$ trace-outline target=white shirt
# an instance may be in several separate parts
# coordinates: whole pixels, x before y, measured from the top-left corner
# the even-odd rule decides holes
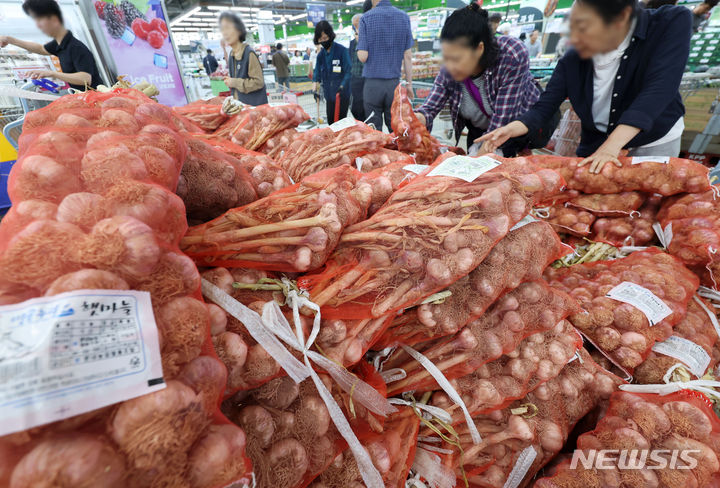
[[[594,92],[592,109],[593,119],[596,126],[600,131],[606,132],[608,128],[614,85],[617,74],[624,52],[629,46],[637,24],[637,19],[633,19],[632,24],[626,37],[617,49],[606,53],[593,56],[593,84]],[[683,117],[680,117],[676,123],[665,136],[642,147],[651,147],[670,142],[682,136],[685,127]]]
[[[638,20],[634,19],[626,37],[617,49],[603,54],[598,54],[592,57],[594,70],[593,79],[593,87],[594,89],[592,111],[594,123],[599,130],[603,132],[607,132],[610,116],[612,96],[615,80],[624,52],[629,47]]]

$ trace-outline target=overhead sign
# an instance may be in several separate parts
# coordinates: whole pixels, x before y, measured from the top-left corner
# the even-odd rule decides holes
[[[326,19],[326,8],[324,4],[306,4],[307,18],[307,23],[309,27],[314,27],[321,21]]]

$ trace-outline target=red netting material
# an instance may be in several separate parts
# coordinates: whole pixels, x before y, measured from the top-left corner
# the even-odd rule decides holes
[[[656,237],[652,226],[656,221],[656,216],[661,200],[659,196],[650,196],[637,212],[628,217],[608,217],[598,218],[593,225],[592,232],[592,239],[596,241],[605,242],[615,246],[644,246],[652,242]]]
[[[674,326],[685,316],[687,305],[699,284],[699,279],[675,258],[653,247],[645,251],[636,252],[622,259],[575,265],[568,268],[548,269],[545,274],[547,280],[555,287],[566,292],[579,301],[585,311],[571,316],[569,321],[619,365],[630,372],[646,358],[655,342],[664,340],[672,335]],[[653,326],[639,309],[630,304],[617,301],[606,296],[614,287],[624,282],[630,282],[644,287],[665,303],[673,311],[670,315]]]
[[[416,163],[413,157],[405,153],[386,148],[382,148],[374,152],[366,154],[356,159],[355,163],[359,170],[366,173],[386,166],[392,163],[399,162],[403,162],[407,165]]]
[[[614,194],[631,191],[640,191],[648,193],[656,193],[667,196],[688,192],[692,193],[703,192],[710,188],[708,168],[697,162],[678,158],[671,158],[667,164],[652,162],[632,163],[632,158],[619,158],[623,167],[618,167],[612,164],[606,164],[600,174],[590,174],[590,164],[578,168],[581,158],[565,158],[554,156],[533,156],[529,158],[538,166],[557,170],[565,180],[569,189],[576,190],[589,194]]]
[[[408,96],[407,88],[403,84],[399,84],[395,90],[393,102],[391,108],[391,119],[393,132],[397,138],[396,142],[400,151],[413,154],[418,162],[422,164],[431,164],[440,154],[440,144],[429,132],[413,112],[413,108]]]
[[[200,277],[192,261],[180,253],[177,246],[187,224],[182,203],[173,193],[188,148],[179,133],[188,125],[167,109],[134,90],[117,90],[111,93],[90,93],[65,96],[45,108],[30,113],[21,139],[20,158],[12,171],[10,189],[15,211],[0,227],[0,303],[16,303],[32,297],[85,289],[129,289],[149,291],[151,295],[160,339],[165,389],[68,419],[0,438],[0,451],[12,450],[13,456],[3,458],[0,485],[16,488],[29,486],[80,487],[220,487],[236,481],[248,481],[251,467],[244,454],[245,432],[227,422],[218,409],[227,371],[216,357],[210,341],[209,316],[199,292]],[[224,452],[207,448],[224,444]]]
[[[267,140],[265,144],[258,149],[258,151],[265,154],[269,157],[274,158],[281,156],[282,152],[286,150],[299,133],[295,128],[288,128],[277,133]]]
[[[419,347],[420,351],[440,369],[448,380],[471,374],[483,365],[515,350],[522,340],[536,333],[551,330],[566,317],[578,310],[577,304],[566,294],[552,289],[542,280],[522,283],[519,287],[500,298],[486,313],[449,339],[445,339]],[[394,353],[385,364],[384,368],[402,368],[407,374],[407,378],[388,385],[388,393],[395,394],[412,390],[430,390],[439,388],[435,381],[423,367],[403,351],[399,350]]]
[[[408,161],[397,161],[375,169],[365,174],[360,180],[369,183],[372,189],[372,198],[370,206],[368,210],[368,216],[374,215],[388,200],[393,193],[404,183],[415,177],[416,173],[405,168],[410,164]]]
[[[285,147],[281,155],[277,156],[277,163],[284,168],[294,181],[299,181],[305,177],[326,169],[338,167],[346,164],[356,168],[355,159],[363,154],[376,151],[383,147],[389,141],[389,136],[370,127],[360,122],[336,132],[331,128],[318,128],[297,135],[289,146]]]
[[[222,102],[219,104],[213,104],[208,101],[199,100],[181,107],[176,107],[172,110],[185,117],[202,129],[209,132],[215,131],[228,119],[228,115],[222,110]]]
[[[620,469],[618,465],[608,462],[607,469],[597,470],[592,462],[588,468],[580,461],[573,470],[568,463],[561,465],[553,477],[539,479],[534,486],[541,488],[567,488],[581,486],[591,488],[618,486],[630,488],[644,488],[651,486],[662,488],[693,487],[707,487],[720,470],[720,422],[713,411],[711,402],[701,394],[686,390],[668,395],[640,394],[617,392],[611,396],[609,410],[594,431],[582,435],[578,440],[578,446],[587,460],[591,458],[589,449],[631,450],[626,459],[630,463],[639,465],[641,469]],[[654,455],[642,459],[643,452],[654,451]],[[685,450],[689,452],[672,453]]]
[[[390,328],[379,341],[380,345],[388,346],[396,342],[412,345],[423,341],[453,334],[473,320],[479,317],[504,293],[518,287],[522,282],[536,280],[542,277],[543,270],[552,262],[569,252],[569,248],[563,245],[549,224],[542,222],[532,222],[511,232],[497,244],[483,262],[468,275],[452,284],[448,289],[452,294],[440,303],[429,303],[406,311],[394,321]]]
[[[258,150],[272,137],[279,132],[289,128],[293,128],[310,119],[308,115],[299,105],[289,104],[278,105],[280,106],[264,105],[244,108],[242,112],[233,116],[215,131],[214,136],[225,138],[250,150]]]
[[[623,192],[616,194],[581,194],[569,200],[567,205],[587,211],[597,216],[612,217],[624,217],[639,209],[645,201],[646,197],[644,194],[637,192]]]
[[[452,385],[461,396],[471,415],[483,414],[500,409],[521,398],[544,383],[556,377],[582,346],[582,338],[568,321],[563,320],[550,330],[532,335],[521,342],[515,350],[495,360],[485,364],[475,371],[469,374],[450,381]],[[459,409],[444,392],[436,392],[431,403],[452,413]],[[464,417],[460,415],[455,419],[459,425],[464,422]]]
[[[417,443],[417,436],[420,424],[420,419],[410,407],[401,407],[398,412],[390,415],[386,420],[382,433],[370,435],[362,441],[363,446],[368,450],[374,465],[380,473],[387,488],[404,488],[407,476],[413,460]],[[330,465],[308,487],[313,488],[359,488],[365,486],[359,472],[356,461],[350,452],[346,451],[335,457]]]
[[[297,385],[290,377],[284,376],[272,380],[255,389],[241,392],[223,402],[222,410],[228,418],[244,429],[247,434],[247,452],[253,463],[256,486],[260,488],[301,488],[306,486],[326,469],[330,464],[347,446],[332,421],[326,405],[321,398],[313,381],[309,378]],[[361,405],[352,402],[351,397],[337,388],[329,376],[321,374],[320,378],[348,419],[353,430],[361,441],[374,432],[383,432],[383,423]],[[377,379],[368,378],[364,370],[355,373],[363,380],[376,383]]]
[[[553,171],[532,172],[534,168],[522,159],[503,160],[500,166],[481,175],[471,182],[450,176],[430,176],[426,173],[415,178],[394,193],[386,204],[369,219],[347,228],[323,272],[303,277],[300,281],[302,287],[309,289],[313,301],[323,307],[323,316],[327,318],[358,318],[377,317],[415,304],[466,275],[480,264],[495,245],[519,221],[527,214],[535,199],[544,199],[546,195],[554,194],[562,184],[561,178]],[[430,168],[437,168],[452,156],[443,156]]]
[[[561,450],[575,424],[599,403],[607,399],[622,381],[595,364],[585,350],[580,350],[581,359],[574,361],[563,368],[559,375],[505,408],[485,415],[474,416],[474,421],[482,437],[482,443],[473,445],[466,424],[456,428],[464,453],[459,453],[457,447],[445,443],[442,447],[453,451],[444,457],[444,463],[456,471],[458,487],[464,484],[465,477],[472,488],[495,488],[504,486],[522,451],[531,447],[537,455],[519,486],[527,486],[534,475]],[[460,467],[461,463],[464,468],[464,477]]]
[[[346,320],[338,319],[323,319],[315,347],[326,356],[339,364],[348,367],[359,362],[367,351],[376,344],[377,340],[386,330],[392,320],[392,314],[378,318]]]
[[[706,310],[704,310],[697,300],[701,301],[712,314],[713,306],[696,296],[688,304],[685,317],[677,323],[673,330],[673,336],[688,340],[700,347],[710,356],[711,360],[706,371],[712,371],[719,358],[713,356],[713,352],[718,341],[718,335]],[[637,383],[646,384],[662,384],[664,376],[670,368],[679,363],[684,364],[680,359],[651,351],[647,358],[634,371],[634,379]]]
[[[658,220],[664,229],[670,229],[672,238],[668,246],[668,252],[677,257],[689,266],[697,268],[700,272],[703,284],[716,289],[720,278],[720,266],[717,252],[720,247],[720,204],[716,201],[718,188],[714,187],[712,191],[695,194],[690,194],[670,199],[664,202],[658,215]]]
[[[217,305],[208,305],[210,311],[212,340],[220,360],[224,363],[228,371],[227,384],[225,390],[226,397],[240,390],[247,390],[258,387],[277,377],[286,374],[281,369],[279,363],[252,338],[245,325]],[[266,291],[256,285],[262,280],[274,277],[264,271],[248,269],[228,269],[220,267],[204,271],[202,276],[241,303],[261,315],[265,304],[273,300],[280,304],[284,303],[285,298],[281,291]],[[301,320],[306,320],[306,332],[310,329],[310,322],[301,315]]]
[[[189,136],[185,138],[190,150],[182,168],[182,172],[178,185],[177,194],[184,200],[188,216],[192,220],[204,222],[217,217],[229,209],[247,204],[257,199],[254,183],[248,172],[231,157],[202,140]]]
[[[190,228],[181,243],[185,252],[202,265],[240,267],[292,272],[302,272],[315,269],[323,265],[337,243],[344,228],[364,219],[371,196],[370,186],[359,181],[360,173],[347,165],[323,171],[306,178],[301,182],[243,207],[231,210],[211,222]]]
[[[264,197],[275,191],[279,190],[292,185],[292,181],[284,170],[268,156],[261,153],[248,150],[230,141],[213,137],[208,137],[207,142],[228,155],[235,158],[236,162],[246,170],[252,179],[256,191],[259,197]]]
[[[558,233],[570,234],[579,237],[585,237],[589,235],[591,227],[596,218],[592,213],[578,208],[562,205],[558,205],[549,208],[547,220]],[[535,214],[540,216],[540,213]]]

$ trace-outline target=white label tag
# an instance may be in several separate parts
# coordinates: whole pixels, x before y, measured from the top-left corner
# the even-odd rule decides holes
[[[0,436],[24,430],[77,415],[165,388],[157,330],[149,293],[136,291],[80,290],[49,297],[35,298],[19,304],[0,307]]]
[[[447,176],[459,178],[469,182],[471,182],[481,175],[501,165],[501,162],[487,156],[476,158],[465,156],[454,156],[444,161],[430,172],[427,176]]]
[[[403,167],[403,170],[411,172],[416,174],[420,174],[425,171],[428,167],[428,165],[418,164],[410,164]]]
[[[510,232],[517,230],[529,224],[534,222],[538,222],[539,220],[533,217],[532,215],[528,214],[514,226],[510,229]]]
[[[512,470],[502,488],[517,488],[522,482],[527,474],[528,471],[534,462],[537,456],[537,453],[533,447],[529,446],[522,451],[518,457]]]
[[[643,313],[649,321],[651,326],[655,325],[667,317],[672,314],[672,310],[662,300],[647,289],[634,283],[628,282],[623,282],[612,289],[606,296],[609,298],[632,305]]]
[[[702,377],[710,364],[711,358],[703,348],[691,341],[677,336],[672,336],[663,342],[658,342],[653,345],[652,350],[657,353],[672,357],[681,361],[687,365],[692,373],[698,378]]]
[[[631,161],[631,165],[635,165],[648,162],[663,164],[668,164],[670,160],[670,157],[646,156],[642,157],[633,157]]]
[[[277,107],[281,107],[290,105],[291,104],[286,102],[282,101],[284,102],[269,102],[268,104],[269,106],[274,108]],[[249,108],[257,108],[252,106]]]
[[[329,128],[334,132],[338,132],[344,129],[355,126],[358,122],[353,118],[347,117],[340,120],[330,125]]]
[[[356,167],[358,171],[362,171],[362,168],[364,160],[362,157],[356,157],[355,161]]]

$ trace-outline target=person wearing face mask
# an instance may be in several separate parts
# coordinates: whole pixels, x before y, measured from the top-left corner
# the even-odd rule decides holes
[[[316,92],[319,88],[318,84],[322,83],[327,110],[327,122],[331,124],[347,116],[350,99],[351,62],[348,49],[335,42],[335,34],[329,22],[322,20],[315,27],[314,42],[321,46],[314,68],[313,78]],[[339,93],[339,117],[335,119],[336,103],[336,97]]]
[[[225,83],[230,90],[234,98],[246,104],[256,106],[268,103],[266,88],[262,70],[262,66],[256,53],[245,43],[247,31],[243,22],[238,16],[230,12],[223,12],[218,19],[222,37],[222,45],[228,66],[229,76],[224,79]],[[227,46],[231,47],[229,53],[225,51]]]
[[[473,2],[469,6],[457,10],[448,17],[441,32],[440,38],[444,65],[435,79],[431,90],[425,102],[417,111],[418,119],[432,129],[433,120],[445,106],[449,105],[457,142],[464,129],[468,130],[468,146],[487,131],[491,131],[506,124],[520,116],[536,102],[541,92],[530,71],[528,51],[521,40],[508,36],[495,37],[488,21],[488,14]],[[502,146],[503,156],[512,157],[527,147],[532,148],[545,145],[547,141],[534,141],[530,136],[508,141]],[[558,116],[548,118],[548,124],[557,124]],[[545,130],[548,139],[555,127]]]
[[[364,79],[362,74],[364,65],[358,58],[357,54],[358,34],[358,27],[362,14],[357,14],[352,17],[352,24],[354,37],[350,42],[349,50],[351,61],[351,91],[352,99],[351,112],[354,118],[361,121],[365,120],[364,102],[363,97],[364,83]]]
[[[509,138],[523,135],[537,127],[568,98],[581,121],[581,139],[576,155],[583,157],[582,166],[589,164],[591,172],[599,173],[608,161],[620,166],[618,157],[623,149],[629,149],[629,156],[678,156],[684,127],[684,107],[679,90],[682,77],[689,55],[690,40],[692,33],[692,14],[686,7],[666,5],[654,10],[638,9],[636,0],[576,0],[570,15],[571,42],[573,46],[559,62],[540,100],[526,113],[507,125],[489,133],[480,138],[491,150]]]

